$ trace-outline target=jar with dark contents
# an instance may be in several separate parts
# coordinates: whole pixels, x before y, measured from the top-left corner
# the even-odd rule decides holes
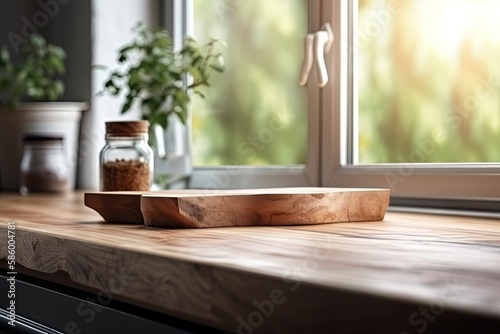
[[[41,134],[28,134],[23,137],[23,153],[20,168],[20,193],[24,195],[36,192],[43,192],[60,193],[68,190],[69,184],[69,171],[68,166],[64,152],[63,140],[62,136],[58,136]]]
[[[148,139],[149,121],[116,121],[114,122],[106,122],[106,143],[100,154],[100,182],[102,191],[147,191],[151,188],[153,179],[154,161],[153,152],[151,148],[148,144]]]

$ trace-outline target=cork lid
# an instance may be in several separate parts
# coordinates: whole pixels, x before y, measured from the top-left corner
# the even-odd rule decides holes
[[[106,122],[106,134],[111,135],[132,135],[136,134],[147,133],[149,126],[149,122],[144,120],[139,120],[137,121],[118,121]]]

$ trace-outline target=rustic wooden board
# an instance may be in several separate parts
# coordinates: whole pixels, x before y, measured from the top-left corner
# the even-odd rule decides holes
[[[150,226],[176,228],[192,228],[267,225],[302,225],[356,221],[377,221],[383,219],[389,203],[389,190],[381,189],[324,188],[304,188],[243,189],[222,192],[216,191],[201,191],[197,193],[179,193],[175,192],[147,193],[141,197],[141,207],[145,224]]]
[[[145,224],[149,226],[176,228],[191,228],[264,225],[298,225],[356,221],[375,221],[382,220],[389,202],[389,190],[381,189],[332,188],[302,188],[242,189],[230,190],[197,190],[193,189],[169,191],[147,192],[98,192],[85,194],[85,205],[97,211],[109,223],[122,223]]]

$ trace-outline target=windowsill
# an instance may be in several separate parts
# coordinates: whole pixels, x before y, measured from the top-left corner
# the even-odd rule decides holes
[[[390,205],[387,212],[412,213],[429,215],[448,216],[458,216],[476,218],[496,219],[500,220],[500,212],[496,212],[476,210],[460,210],[454,209],[434,208],[422,207],[400,206],[396,206]]]

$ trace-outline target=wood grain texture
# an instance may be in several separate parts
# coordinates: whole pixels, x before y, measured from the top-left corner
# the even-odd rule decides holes
[[[142,225],[120,224],[105,224],[97,213],[83,206],[83,194],[63,196],[22,196],[0,194],[0,258],[6,259],[6,220],[16,221],[17,264],[44,273],[66,272],[74,282],[96,289],[110,291],[115,298],[160,312],[231,332],[237,332],[242,318],[246,323],[264,301],[272,300],[272,294],[281,293],[270,315],[251,328],[256,333],[335,333],[378,332],[382,328],[398,333],[402,331],[415,332],[420,327],[412,327],[407,319],[421,307],[444,307],[429,326],[445,321],[460,325],[467,316],[479,315],[500,319],[500,222],[496,219],[487,219],[387,212],[383,222],[355,222],[316,225],[237,227],[210,229],[159,229]]]
[[[158,227],[179,228],[192,228],[267,225],[299,225],[357,221],[375,221],[382,220],[389,202],[389,190],[379,189],[308,188],[276,188],[272,189],[253,189],[217,191],[205,191],[199,190],[151,192],[144,194],[140,201],[140,208],[146,225]],[[95,209],[109,222],[128,222],[133,216],[133,222],[141,222],[137,201],[138,193],[116,193],[86,194],[85,204]]]

